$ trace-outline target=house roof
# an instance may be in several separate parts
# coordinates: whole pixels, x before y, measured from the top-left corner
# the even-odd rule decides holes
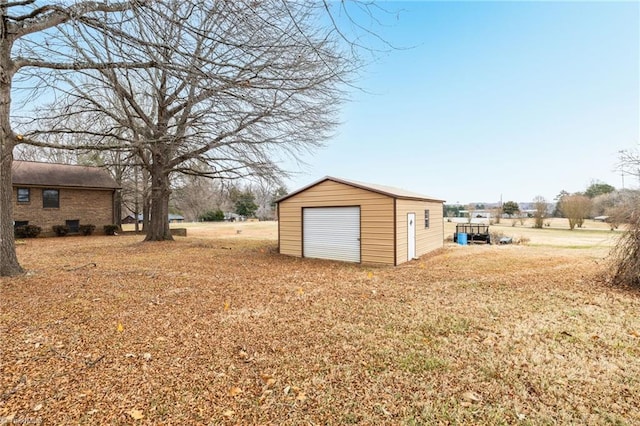
[[[71,187],[84,188],[114,189],[121,188],[105,169],[97,167],[49,163],[25,161],[14,161],[12,168],[12,181],[13,185],[27,185],[49,187]]]
[[[323,178],[284,196],[276,200],[277,203],[281,202],[316,185],[326,181],[331,181],[339,183],[370,191],[391,197],[400,199],[421,200],[441,202],[444,202],[444,200],[393,187],[375,184],[361,182],[328,176]]]

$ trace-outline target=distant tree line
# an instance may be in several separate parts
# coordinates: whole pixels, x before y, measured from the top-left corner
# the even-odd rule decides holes
[[[585,190],[571,193],[563,189],[554,199],[555,203],[551,203],[541,196],[537,196],[529,203],[519,203],[511,200],[506,202],[488,207],[491,212],[493,222],[500,223],[500,217],[517,218],[524,222],[525,217],[534,218],[533,227],[542,228],[547,218],[554,217],[567,218],[570,230],[583,227],[586,219],[591,218],[600,218],[610,224],[611,229],[617,229],[621,223],[629,223],[631,219],[634,208],[640,204],[640,191],[628,189],[618,189],[604,182],[594,181]],[[444,205],[444,217],[475,217],[477,210],[486,209],[484,204],[471,203],[465,206],[461,205]]]
[[[221,221],[229,218],[230,213],[246,218],[256,218],[260,220],[272,220],[276,218],[275,200],[288,193],[284,186],[271,183],[267,181],[245,182],[229,182],[199,178],[191,178],[173,190],[173,196],[170,201],[170,210],[183,214],[188,221]]]

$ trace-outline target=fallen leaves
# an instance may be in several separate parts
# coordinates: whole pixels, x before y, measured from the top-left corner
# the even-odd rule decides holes
[[[236,386],[229,388],[227,395],[231,397],[235,397],[240,395],[244,392],[243,391],[240,387]]]
[[[133,420],[140,420],[144,418],[144,415],[142,411],[137,409],[132,409],[126,412]]]
[[[466,391],[461,395],[461,399],[462,399],[461,405],[465,406],[469,406],[472,404],[478,403],[482,401],[482,399],[480,395],[475,392],[471,391]]]
[[[213,424],[378,424],[431,423],[484,424],[499,419],[510,424],[523,420],[533,423],[604,423],[639,424],[640,384],[628,378],[640,377],[638,361],[639,302],[637,296],[600,286],[589,278],[598,268],[581,252],[559,253],[542,247],[480,247],[452,248],[404,267],[373,267],[279,256],[274,244],[237,239],[224,241],[234,250],[211,250],[221,244],[188,238],[175,243],[145,244],[127,236],[118,238],[56,239],[30,241],[18,250],[26,267],[40,270],[36,275],[0,281],[0,333],[3,337],[0,383],[0,417],[23,413],[41,416],[53,424],[84,423]],[[71,274],[60,270],[62,255],[75,257],[80,264],[95,260],[102,268],[83,268]]]
[[[240,347],[237,353],[237,357],[242,361],[245,363],[249,363],[253,361],[254,357],[249,354],[247,350],[243,347]]]
[[[263,373],[259,375],[261,376],[260,377],[265,386],[265,387],[269,388],[273,386],[276,382],[276,380],[272,375]]]

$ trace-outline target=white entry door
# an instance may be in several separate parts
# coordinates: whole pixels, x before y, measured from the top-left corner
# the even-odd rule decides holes
[[[303,257],[337,260],[351,262],[360,262],[360,207],[315,207],[313,208],[303,208]]]
[[[413,260],[416,256],[416,232],[415,234],[416,228],[416,220],[415,213],[408,213],[407,217],[408,231],[407,229],[408,247],[408,260]]]

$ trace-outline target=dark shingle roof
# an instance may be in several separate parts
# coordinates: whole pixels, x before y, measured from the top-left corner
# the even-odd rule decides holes
[[[48,163],[25,161],[14,161],[12,169],[12,179],[13,185],[25,185],[59,187],[97,188],[104,189],[116,189],[120,187],[105,169],[96,167]]]

